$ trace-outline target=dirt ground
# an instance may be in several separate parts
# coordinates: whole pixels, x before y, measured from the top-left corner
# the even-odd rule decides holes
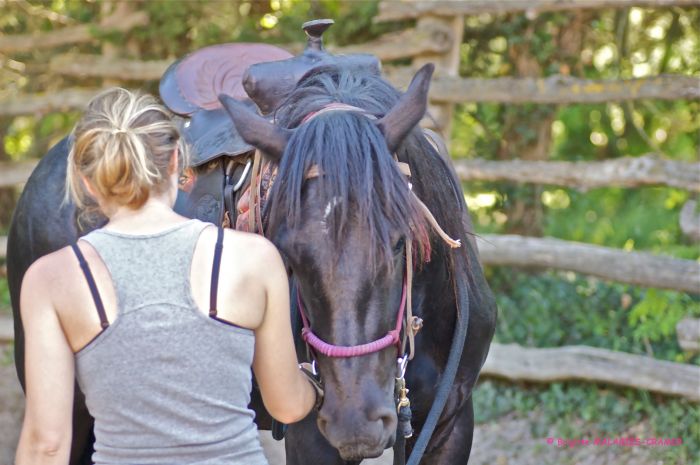
[[[585,446],[570,448],[563,448],[547,444],[547,438],[533,437],[528,420],[507,415],[497,420],[484,425],[476,425],[470,465],[643,465],[670,465],[652,458],[650,449],[643,447],[603,447]],[[9,465],[13,463],[14,453],[20,429],[24,399],[11,360],[11,356],[7,348],[0,348],[0,465]],[[271,465],[284,465],[284,448],[282,443],[274,441],[267,432],[262,432],[261,439]],[[387,451],[380,459],[363,461],[363,465],[392,465],[392,451]]]

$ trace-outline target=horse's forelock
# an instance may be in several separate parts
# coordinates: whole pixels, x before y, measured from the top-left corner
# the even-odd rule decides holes
[[[397,234],[423,242],[427,237],[425,222],[410,193],[407,180],[398,170],[381,133],[373,121],[356,112],[336,111],[321,115],[298,128],[288,143],[274,187],[270,194],[268,215],[269,229],[272,233],[284,222],[292,231],[300,224],[302,213],[302,191],[306,176],[312,166],[317,166],[322,174],[317,179],[319,196],[324,203],[332,202],[334,206],[325,219],[328,233],[334,244],[335,260],[339,257],[345,243],[349,225],[359,223],[358,231],[367,235],[361,238],[365,243],[371,267],[376,270],[383,266],[392,269],[394,240]]]

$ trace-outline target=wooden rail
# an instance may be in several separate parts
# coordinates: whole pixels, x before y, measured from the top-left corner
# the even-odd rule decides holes
[[[676,75],[663,75],[645,78],[613,80],[592,80],[560,75],[554,75],[543,78],[520,78],[506,77],[485,79],[444,76],[437,75],[432,81],[430,91],[431,101],[456,103],[471,102],[530,103],[555,104],[578,103],[604,103],[614,101],[645,99],[671,100],[680,99],[700,99],[700,77]],[[392,84],[406,88],[412,77],[413,71],[406,68],[387,68],[384,73]]]
[[[83,24],[65,27],[50,31],[33,34],[10,35],[0,36],[0,53],[6,54],[31,52],[35,50],[49,48],[78,43],[89,42],[95,39],[95,30],[124,32],[133,29],[134,27],[146,25],[149,21],[149,17],[145,10],[124,15],[120,14],[115,14],[108,17],[98,24]]]
[[[0,162],[0,188],[17,185],[26,182],[39,161],[33,160],[28,161],[10,162]]]
[[[571,271],[598,277],[607,280],[642,286],[669,289],[694,293],[700,293],[700,263],[696,261],[679,259],[642,252],[629,252],[613,248],[551,238],[536,238],[513,235],[500,235],[487,234],[480,236],[479,247],[482,262],[487,265],[502,265],[526,267],[540,267]]]
[[[543,382],[547,383],[571,380],[606,383],[683,397],[695,402],[700,402],[700,366],[663,361],[649,357],[584,346],[569,346],[554,348],[529,348],[514,344],[505,344],[492,343],[485,363],[480,375],[496,377],[517,381]]]
[[[113,58],[105,57],[101,55],[79,54],[61,54],[51,59],[47,70],[52,74],[84,78],[92,78],[97,77],[106,79],[146,81],[158,80],[174,60],[140,60]]]
[[[481,0],[464,0],[456,1],[452,0],[426,1],[384,1],[379,3],[379,11],[374,20],[378,22],[412,19],[427,15],[445,16],[449,17],[457,15],[476,15],[486,13],[506,13],[527,12],[529,17],[543,12],[588,9],[643,7],[695,6],[700,5],[700,1],[696,0],[513,0],[503,1]]]
[[[452,161],[460,179],[464,181],[480,180],[521,182],[530,183],[559,185],[581,189],[587,189],[614,186],[621,187],[637,187],[651,185],[664,185],[696,192],[700,192],[700,163],[691,163],[665,159],[652,154],[638,157],[626,157],[601,161],[589,162],[511,160],[496,161],[481,159],[457,159]]]
[[[357,45],[339,47],[331,45],[327,47],[330,52],[338,54],[369,53],[378,57],[382,62],[412,57],[427,53],[444,53],[450,49],[452,40],[452,31],[436,23],[386,34],[375,40]],[[98,55],[82,54],[64,54],[54,57],[49,63],[48,69],[50,73],[74,77],[96,77],[129,81],[146,81],[159,80],[166,69],[174,61],[170,60],[153,60],[147,61],[123,59],[115,59]],[[303,44],[282,45],[282,47],[296,54],[303,50]]]
[[[0,116],[19,116],[27,114],[44,114],[59,111],[74,111],[84,109],[89,101],[103,89],[90,89],[77,88],[73,89],[64,89],[44,94],[17,95],[4,99],[0,99]]]
[[[597,103],[626,100],[647,99],[672,100],[683,99],[700,99],[700,78],[690,76],[666,75],[657,77],[612,81],[594,81],[561,76],[552,76],[540,79],[526,78],[506,78],[484,79],[437,76],[431,86],[430,97],[433,102],[459,103],[463,102],[538,103]],[[59,90],[42,94],[27,94],[8,97],[0,100],[0,116],[17,116],[28,114],[82,109],[93,96],[103,89],[76,88]],[[157,80],[167,66],[164,61],[150,62],[137,62],[126,60],[97,60],[92,67],[85,60],[71,64],[55,64],[56,69],[76,75],[107,78]],[[394,71],[388,70],[387,77],[395,86],[406,87],[413,73],[407,70]]]

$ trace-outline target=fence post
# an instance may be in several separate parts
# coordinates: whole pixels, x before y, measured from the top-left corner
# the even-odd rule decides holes
[[[435,75],[442,76],[457,77],[459,73],[460,57],[460,46],[463,38],[464,16],[459,14],[453,17],[426,15],[417,19],[416,30],[428,29],[433,30],[437,28],[442,29],[451,36],[451,46],[446,53],[425,53],[415,57],[412,62],[413,68],[417,69],[427,63],[434,63],[436,68]],[[424,121],[424,125],[440,132],[443,136],[448,146],[451,138],[451,129],[454,107],[454,103],[437,103],[429,105],[429,113],[433,120],[428,118]]]

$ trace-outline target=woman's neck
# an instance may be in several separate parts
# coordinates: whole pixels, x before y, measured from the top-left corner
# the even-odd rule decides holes
[[[128,233],[148,233],[157,232],[169,226],[187,220],[175,212],[166,198],[156,197],[151,196],[144,205],[137,209],[133,209],[125,206],[118,207],[109,216],[109,220],[105,227],[105,229]]]

